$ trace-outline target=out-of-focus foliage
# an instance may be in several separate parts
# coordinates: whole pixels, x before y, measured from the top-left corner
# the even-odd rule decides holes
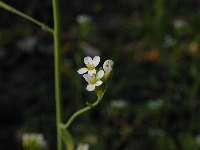
[[[86,106],[86,102],[93,102],[97,96],[85,90],[87,84],[76,71],[83,66],[83,57],[99,55],[103,61],[109,58],[115,62],[113,79],[108,88],[104,98],[99,106],[77,118],[69,128],[77,143],[89,143],[90,149],[101,150],[173,150],[200,150],[200,112],[199,93],[200,59],[199,50],[200,36],[199,29],[200,13],[199,8],[200,4],[199,0],[178,0],[170,1],[158,0],[150,1],[128,0],[106,1],[93,1],[72,0],[68,1],[60,1],[61,7],[62,30],[61,34],[62,42],[62,67],[63,109],[65,122],[76,110]],[[0,149],[7,150],[21,149],[21,138],[23,133],[32,132],[43,133],[50,150],[55,150],[56,129],[55,123],[54,85],[53,44],[52,35],[43,31],[35,25],[5,10],[0,9],[0,106],[1,123],[0,128]],[[28,14],[53,28],[51,0],[32,0],[28,1],[20,0],[7,0],[6,2],[19,10]]]

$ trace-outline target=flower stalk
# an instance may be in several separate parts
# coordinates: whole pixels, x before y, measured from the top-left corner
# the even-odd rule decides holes
[[[88,106],[84,108],[81,109],[73,114],[69,119],[66,124],[60,124],[60,127],[63,128],[67,129],[71,124],[75,118],[79,116],[81,114],[89,110],[98,105],[101,101],[104,95],[107,88],[104,88],[106,89],[102,92],[104,93],[98,94],[97,93],[98,98],[97,98],[96,102],[92,103],[93,104],[88,103]]]

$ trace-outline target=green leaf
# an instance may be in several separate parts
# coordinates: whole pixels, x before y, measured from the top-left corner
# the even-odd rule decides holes
[[[67,148],[67,150],[74,150],[75,146],[73,137],[72,136],[69,131],[68,131],[65,129],[61,129],[61,135],[62,139],[65,144]]]

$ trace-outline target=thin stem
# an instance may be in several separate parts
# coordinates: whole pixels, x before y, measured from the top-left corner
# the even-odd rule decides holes
[[[73,114],[69,119],[66,124],[60,124],[61,127],[67,129],[75,118],[81,114],[89,110],[98,105],[101,101],[101,99],[102,99],[107,88],[106,88],[100,96],[99,95],[97,100],[95,100],[97,101],[92,104],[89,104],[92,106],[88,106],[86,107],[81,109]]]
[[[57,133],[57,150],[62,150],[63,148],[61,136],[61,129],[59,126],[62,121],[62,110],[61,105],[62,107],[61,89],[61,79],[60,68],[61,60],[60,43],[60,19],[59,4],[59,0],[52,0],[53,7],[54,25],[54,51],[55,75],[55,91],[56,111],[56,115]]]
[[[67,123],[62,127],[67,128],[68,128],[74,119],[81,114],[91,109],[93,107],[88,106],[86,107],[82,109],[81,109],[73,114],[69,119]],[[100,101],[101,100],[97,100],[96,102],[91,105],[94,107],[100,102]]]
[[[44,24],[45,23],[42,23],[35,19],[29,16],[28,15],[21,12],[12,7],[5,3],[1,1],[0,2],[0,7],[1,7],[7,10],[8,11],[9,11],[18,15],[36,24],[40,26],[41,26],[42,29],[48,32],[53,33],[54,32],[53,29],[52,29]]]

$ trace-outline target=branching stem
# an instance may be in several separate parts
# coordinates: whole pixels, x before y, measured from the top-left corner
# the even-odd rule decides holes
[[[42,29],[48,32],[52,33],[55,31],[53,29],[47,26],[43,23],[42,23],[26,14],[23,13],[12,7],[5,3],[1,1],[0,2],[0,7],[1,7],[7,10],[8,11],[9,11],[18,15],[36,24],[40,26],[41,26]]]
[[[92,108],[91,106],[87,106],[87,107],[81,109],[73,114],[69,119],[66,124],[60,124],[60,127],[63,128],[67,129],[76,117],[85,112],[89,110],[98,105],[101,101],[101,99],[102,99],[107,88],[99,95],[98,94],[98,98],[97,98],[96,102],[95,102],[89,105],[92,105]]]

